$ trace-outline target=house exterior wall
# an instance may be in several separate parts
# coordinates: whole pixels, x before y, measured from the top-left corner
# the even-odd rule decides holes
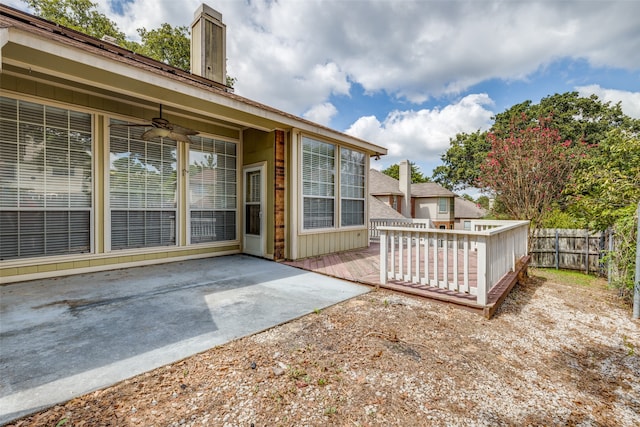
[[[290,216],[288,233],[291,243],[287,253],[289,259],[298,259],[368,246],[368,210],[366,199],[368,192],[368,181],[369,157],[363,150],[364,160],[362,172],[364,178],[362,191],[362,204],[364,212],[363,224],[359,225],[344,226],[341,222],[342,182],[347,182],[347,178],[342,176],[340,158],[341,150],[353,150],[359,152],[357,148],[348,146],[332,140],[314,137],[300,132],[293,132],[289,151],[290,167],[287,184],[290,189],[288,193],[290,198]],[[313,161],[303,154],[303,138],[310,138],[319,142],[330,145],[334,148],[337,158],[332,172],[335,178],[333,225],[319,227],[315,229],[305,228],[305,199],[304,181],[304,162]]]
[[[298,259],[358,248],[368,247],[368,230],[353,230],[351,231],[339,231],[319,233],[300,235],[298,239],[298,253],[296,259]]]
[[[0,283],[237,253],[243,250],[243,165],[263,165],[265,173],[265,249],[267,257],[294,259],[367,245],[367,203],[369,156],[386,154],[386,149],[230,93],[223,85],[129,52],[125,49],[37,19],[1,5],[0,28],[3,37],[0,46],[0,96],[4,97],[0,147],[0,191],[0,224]],[[349,154],[336,165],[335,226],[305,230],[303,201],[302,170],[310,171],[301,153],[301,135],[335,146],[337,155]],[[23,159],[30,143],[20,135],[28,135],[53,150],[59,150],[58,160],[80,156],[89,167],[75,171],[74,160],[66,160],[67,184],[61,185],[65,206],[46,205],[59,176],[44,155],[38,177],[44,185],[33,184],[23,175],[34,161]],[[171,131],[151,119],[158,118],[198,131],[189,141],[170,135],[143,137],[145,130]],[[81,115],[84,126],[80,131],[69,124],[57,128],[45,124],[49,110],[65,113],[69,123]],[[17,112],[23,104],[33,111],[42,111],[43,122],[22,121]],[[47,215],[68,214],[79,211],[83,221],[66,220],[65,224],[47,222]],[[49,252],[47,239],[63,233],[70,247],[60,246]],[[24,236],[44,248],[25,253],[20,246]],[[39,217],[36,233],[31,232],[23,216]],[[74,206],[70,199],[82,196],[80,188],[84,188],[84,206]],[[62,149],[49,141],[60,140],[60,129],[67,136]],[[41,206],[24,204],[21,193],[39,202]],[[75,186],[78,173],[87,181]],[[321,169],[314,162],[311,171],[314,175]],[[142,244],[129,237],[142,235]],[[74,241],[75,233],[82,237],[81,244]],[[355,163],[363,173],[353,174]]]
[[[266,246],[266,252],[265,257],[270,258],[274,258],[274,247],[275,231],[273,226],[275,219],[275,195],[273,190],[275,183],[275,168],[273,167],[275,160],[275,132],[265,132],[253,129],[248,129],[243,132],[243,166],[266,162],[267,165],[265,178],[267,191],[265,197],[264,205],[267,225],[265,232]]]
[[[425,219],[435,219],[437,211],[437,199],[435,200],[428,198],[414,198],[415,214],[414,218]]]
[[[92,198],[90,231],[91,249],[88,253],[25,257],[0,260],[0,282],[5,283],[86,272],[142,265],[236,253],[240,252],[239,230],[236,231],[236,239],[229,241],[187,245],[187,233],[188,225],[184,208],[178,208],[177,236],[175,245],[116,250],[109,249],[109,193],[108,189],[109,175],[109,117],[125,118],[130,114],[134,118],[144,114],[141,108],[133,104],[112,99],[105,99],[97,93],[80,92],[39,81],[32,81],[8,74],[3,74],[1,81],[2,96],[7,99],[90,114],[92,119],[91,133],[92,137],[91,163],[92,167]],[[227,141],[233,141],[229,136],[235,137],[235,144],[241,148],[240,131],[209,123],[197,122],[186,117],[174,119],[184,126],[195,126],[203,132],[211,132],[215,138],[222,138]],[[187,206],[186,179],[182,179],[178,186],[179,206]],[[250,135],[249,140],[250,144],[265,142]],[[45,178],[50,181],[50,185],[56,185],[49,172],[45,172]],[[176,151],[180,157],[187,154],[183,146]],[[238,165],[241,171],[242,153],[239,148]],[[238,215],[242,209],[237,208]]]
[[[414,198],[415,210],[415,214],[414,218],[425,219],[431,219],[435,227],[445,226],[446,229],[452,229],[454,226],[454,221],[453,198],[445,198],[448,200],[447,205],[447,213],[440,212],[439,205],[439,197],[434,197],[432,198]]]

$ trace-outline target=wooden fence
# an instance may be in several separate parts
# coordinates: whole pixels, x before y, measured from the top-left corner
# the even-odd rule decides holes
[[[606,267],[603,263],[603,257],[613,243],[611,232],[594,232],[583,229],[539,229],[534,232],[530,253],[532,257],[531,266],[538,267],[577,270],[589,273],[607,275]]]

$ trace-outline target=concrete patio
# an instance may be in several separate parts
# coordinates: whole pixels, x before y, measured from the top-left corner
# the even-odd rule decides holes
[[[150,370],[174,362],[237,338],[261,331],[367,292],[371,288],[250,256],[228,256],[18,283],[0,287],[0,425],[22,416]]]

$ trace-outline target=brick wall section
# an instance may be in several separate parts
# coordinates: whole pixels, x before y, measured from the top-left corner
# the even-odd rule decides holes
[[[285,199],[286,195],[285,190],[285,136],[284,131],[278,130],[275,133],[275,183],[274,187],[275,195],[274,199],[275,201],[274,211],[275,215],[274,250],[274,260],[285,260]]]

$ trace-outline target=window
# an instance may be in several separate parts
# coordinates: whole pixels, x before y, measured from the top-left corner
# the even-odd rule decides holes
[[[303,137],[302,142],[302,183],[303,205],[303,229],[311,229],[328,228],[334,226],[335,206],[335,171],[336,149],[334,145]]]
[[[189,152],[189,197],[190,243],[199,243],[236,240],[237,178],[236,144],[203,137],[192,137]]]
[[[364,225],[365,217],[365,157],[364,153],[344,148],[340,148],[341,157],[340,161],[341,165],[340,173],[341,211],[341,225],[345,226]]]
[[[90,114],[8,98],[0,96],[0,260],[32,257],[83,253],[91,251],[92,167],[92,119]]]
[[[471,230],[471,221],[469,220],[464,220],[464,230]]]
[[[120,249],[176,245],[177,151],[176,142],[167,138],[155,138],[149,141],[142,140],[143,127],[111,127],[110,146],[109,194],[111,221],[111,249]],[[111,124],[124,123],[112,119]]]
[[[449,198],[446,198],[442,197],[438,199],[438,212],[441,213],[447,213],[448,211],[449,202]]]

